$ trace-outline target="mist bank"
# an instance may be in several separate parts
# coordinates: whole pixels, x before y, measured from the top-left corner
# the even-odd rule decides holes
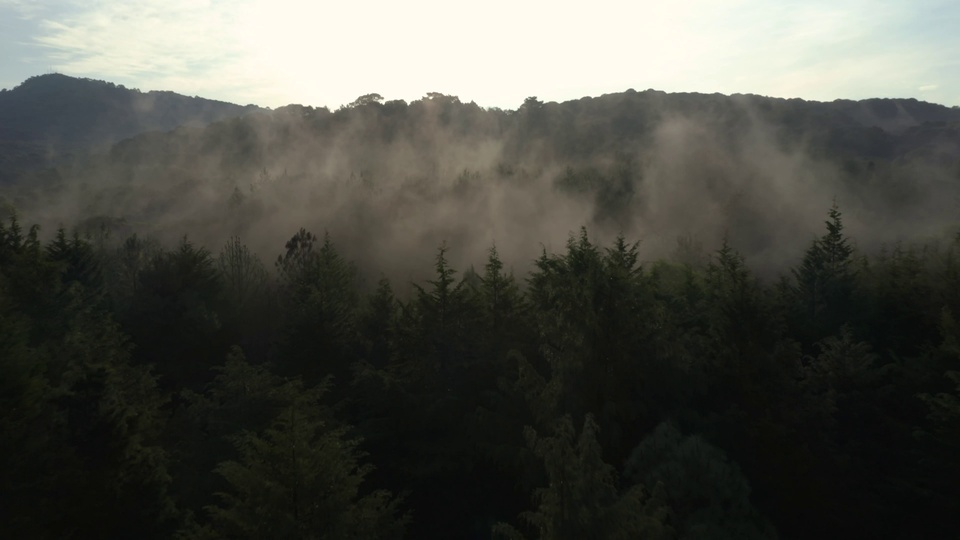
[[[122,237],[136,232],[170,245],[184,236],[215,251],[234,235],[270,261],[299,228],[329,233],[343,253],[372,277],[382,273],[394,279],[417,280],[431,271],[423,265],[442,243],[450,247],[451,262],[460,268],[482,259],[493,244],[507,265],[522,273],[531,267],[530,253],[562,249],[570,235],[584,225],[602,243],[620,235],[641,241],[641,258],[680,257],[696,260],[728,239],[760,274],[773,275],[798,261],[796,246],[810,241],[821,230],[824,211],[835,201],[843,209],[849,233],[863,251],[877,250],[881,243],[941,235],[955,224],[960,176],[960,110],[909,100],[810,102],[745,95],[668,94],[652,91],[619,93],[561,103],[545,103],[530,97],[515,111],[489,109],[435,92],[409,104],[370,94],[337,111],[296,105],[252,113],[206,126],[147,133],[119,142],[107,153],[38,174],[4,189],[5,205],[50,232],[60,225]]]

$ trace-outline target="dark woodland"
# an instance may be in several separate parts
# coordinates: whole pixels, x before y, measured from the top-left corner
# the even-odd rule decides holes
[[[960,525],[960,110],[912,100],[809,102],[759,97],[633,92],[552,104],[529,98],[515,111],[489,109],[435,92],[412,104],[369,94],[336,111],[293,105],[272,111],[167,95],[164,103],[130,109],[130,96],[148,95],[106,83],[44,75],[0,94],[0,119],[20,118],[19,133],[4,119],[0,195],[0,532],[3,538],[353,539],[410,538],[590,539],[953,538]],[[109,102],[110,115],[54,114],[43,104]],[[26,147],[47,149],[42,159],[23,156]]]

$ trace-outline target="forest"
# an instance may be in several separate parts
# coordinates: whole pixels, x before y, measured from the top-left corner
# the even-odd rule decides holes
[[[531,269],[531,253],[563,249],[568,233],[585,225],[600,243],[612,243],[619,234],[643,243],[647,261],[671,255],[681,235],[713,252],[726,236],[764,277],[774,278],[799,260],[797,246],[816,236],[823,211],[835,197],[845,210],[846,226],[864,252],[876,252],[884,243],[940,236],[954,224],[960,203],[960,109],[906,99],[818,102],[747,95],[688,94],[633,90],[558,103],[528,97],[515,111],[489,108],[434,91],[410,103],[369,93],[336,110],[294,104],[273,110],[214,109],[236,115],[205,124],[200,113],[213,105],[184,97],[143,104],[146,94],[114,96],[121,90],[103,82],[95,92],[91,82],[40,78],[0,94],[0,127],[4,116],[40,126],[34,130],[87,142],[82,126],[115,136],[107,152],[93,148],[0,182],[0,218],[17,212],[27,224],[39,223],[47,238],[61,226],[97,236],[105,227],[115,236],[142,235],[173,247],[184,234],[214,252],[231,236],[240,236],[252,251],[268,261],[298,228],[330,233],[372,286],[382,273],[404,287],[429,275],[433,251],[446,240],[453,265],[463,269],[483,259],[493,243],[521,276]],[[67,103],[55,115],[23,112],[47,110],[48,93]],[[112,111],[93,125],[85,111],[102,109]],[[150,122],[157,119],[185,121],[174,129]],[[146,126],[133,137],[129,131],[135,125]],[[0,143],[0,174],[3,170],[4,148]]]
[[[409,103],[369,93],[336,110],[292,104],[272,111],[47,74],[0,93],[0,523],[3,538],[352,539],[662,539],[951,538],[960,525],[960,109],[910,100],[810,102],[745,95],[672,94],[635,90],[559,103],[529,98],[515,110],[487,108],[436,92]]]
[[[185,238],[169,249],[149,238],[84,237],[61,229],[48,241],[13,217],[0,228],[0,352],[3,527],[8,538],[818,538],[947,538],[960,527],[960,322],[960,235],[914,244],[894,243],[868,257],[845,232],[840,207],[828,208],[820,235],[796,248],[801,261],[775,281],[759,279],[733,244],[726,243],[700,262],[640,261],[642,246],[622,237],[604,246],[582,228],[558,252],[531,253],[532,270],[524,276],[511,273],[493,245],[475,267],[454,268],[449,261],[456,245],[439,245],[432,256],[433,274],[402,295],[386,277],[366,288],[331,236],[299,229],[266,264],[236,236],[213,253]]]

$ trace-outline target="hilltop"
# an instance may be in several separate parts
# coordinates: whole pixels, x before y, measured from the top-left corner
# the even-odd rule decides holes
[[[244,106],[196,97],[190,97],[166,91],[143,92],[105,81],[71,77],[60,74],[47,74],[30,78],[13,89],[0,92],[0,183],[12,181],[20,172],[57,163],[95,151],[102,150],[121,140],[144,132],[169,130],[182,125],[204,125],[260,109],[253,105]]]
[[[145,94],[104,83],[48,76],[36,78],[5,94],[34,104],[36,121],[18,139],[76,149],[77,155],[4,190],[8,205],[50,229],[60,224],[124,222],[123,234],[136,230],[171,242],[188,232],[205,245],[215,246],[231,235],[243,235],[254,249],[267,250],[300,225],[330,232],[351,247],[348,255],[408,273],[392,250],[425,254],[444,241],[461,245],[464,260],[474,258],[495,240],[506,256],[524,254],[537,245],[562,246],[568,233],[584,225],[607,240],[620,233],[643,238],[650,254],[669,254],[680,236],[709,251],[727,236],[763,271],[783,269],[784,247],[812,237],[822,209],[836,199],[848,213],[848,224],[864,248],[874,248],[884,241],[940,234],[956,215],[960,181],[960,109],[908,99],[819,102],[758,96],[628,91],[558,103],[529,98],[515,110],[488,108],[435,92],[410,103],[369,94],[337,110],[295,104],[269,111],[155,92]],[[63,101],[90,103],[82,115]],[[86,88],[84,92],[51,91],[58,86]],[[145,129],[110,146],[108,141]],[[56,110],[74,111],[59,119]]]

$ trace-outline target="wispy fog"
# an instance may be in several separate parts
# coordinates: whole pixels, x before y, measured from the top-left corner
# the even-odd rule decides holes
[[[851,236],[862,249],[875,249],[883,242],[939,234],[954,223],[957,207],[956,168],[915,153],[874,157],[859,150],[860,132],[839,140],[835,128],[791,101],[736,97],[631,92],[560,104],[530,100],[516,111],[487,110],[437,93],[414,103],[376,102],[338,111],[292,106],[203,127],[148,134],[119,143],[109,154],[65,170],[37,190],[20,190],[17,201],[25,221],[42,223],[48,234],[59,225],[75,226],[93,218],[112,218],[114,238],[135,232],[172,244],[184,235],[216,252],[231,235],[238,235],[269,264],[301,226],[316,233],[329,232],[336,245],[373,281],[381,274],[407,281],[427,277],[434,250],[444,242],[457,269],[481,264],[493,243],[508,266],[523,274],[542,249],[561,250],[570,234],[584,226],[603,243],[620,234],[640,242],[644,260],[674,255],[680,237],[691,239],[709,253],[726,236],[761,273],[774,274],[794,263],[809,240],[821,232],[827,207],[837,200]],[[916,130],[921,123],[905,111],[892,121]],[[948,162],[959,154],[948,138],[944,151]]]

